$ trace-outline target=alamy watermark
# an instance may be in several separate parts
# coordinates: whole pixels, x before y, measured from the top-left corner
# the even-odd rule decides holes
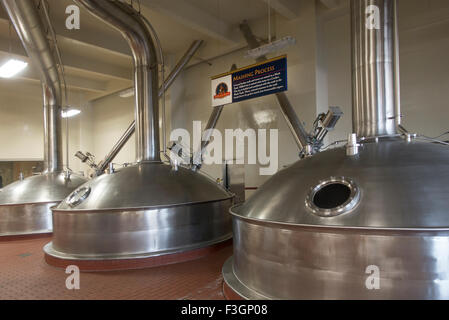
[[[365,273],[369,275],[365,281],[365,285],[368,290],[379,290],[381,289],[380,282],[380,268],[375,265],[371,265],[366,268],[366,269]]]
[[[65,25],[68,30],[72,30],[74,29],[79,30],[80,28],[80,9],[78,6],[74,5],[70,5],[66,7],[65,13],[69,15],[66,19],[65,24]]]
[[[70,274],[67,278],[65,282],[66,288],[69,290],[80,290],[80,270],[78,266],[74,265],[70,265],[69,267],[68,265],[65,271],[66,274]]]
[[[380,14],[380,10],[378,6],[374,5],[369,5],[368,7],[367,5],[365,12],[368,16],[366,20],[366,28],[370,30],[380,30],[381,26],[380,25],[380,18],[381,18]]]
[[[278,129],[272,129],[268,130],[264,129],[248,129],[244,130],[240,129],[226,129],[224,135],[219,130],[213,129],[206,130],[202,135],[201,121],[194,121],[193,124],[192,136],[188,130],[180,128],[172,131],[170,135],[170,141],[175,142],[182,145],[183,149],[190,150],[200,147],[202,141],[210,141],[205,150],[200,154],[193,154],[192,161],[194,165],[205,164],[209,165],[216,164],[237,164],[260,165],[259,171],[260,175],[274,175],[278,170],[279,157],[278,136]],[[189,165],[190,159],[182,156],[175,152],[171,152],[170,157],[183,164]]]

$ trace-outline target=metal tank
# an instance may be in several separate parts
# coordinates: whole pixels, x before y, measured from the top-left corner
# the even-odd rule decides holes
[[[142,17],[130,6],[120,1],[100,0],[80,0],[76,3],[83,6],[91,13],[118,30],[129,43],[133,53],[135,73],[136,121],[135,127],[137,164],[93,179],[76,190],[53,210],[54,231],[52,242],[45,246],[46,262],[59,267],[75,263],[82,270],[114,270],[146,267],[189,260],[203,255],[232,237],[231,218],[228,212],[234,197],[218,184],[202,174],[180,166],[167,165],[160,160],[158,109],[158,65],[155,47],[149,30]]]
[[[234,237],[234,255],[224,264],[223,271],[225,292],[229,298],[262,299],[449,299],[449,214],[448,209],[449,187],[449,146],[436,142],[427,142],[418,136],[408,134],[400,125],[398,62],[396,14],[396,0],[351,0],[352,36],[353,102],[354,135],[350,136],[345,147],[323,152],[300,161],[275,175],[246,203],[232,208]],[[366,21],[366,17],[379,17],[379,29],[373,28]],[[396,133],[398,126],[403,134]]]
[[[52,232],[52,218],[50,208],[58,204],[77,187],[86,182],[84,178],[63,172],[62,156],[61,107],[62,100],[61,85],[57,64],[51,51],[49,42],[44,31],[44,25],[39,15],[35,2],[27,0],[1,0],[3,5],[11,20],[35,68],[39,69],[43,91],[44,113],[44,173],[11,184],[0,190],[0,237],[46,233]]]

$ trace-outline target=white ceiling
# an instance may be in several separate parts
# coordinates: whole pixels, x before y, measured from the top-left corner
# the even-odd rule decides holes
[[[278,19],[296,19],[299,14],[301,0],[133,0],[134,8],[141,7],[142,13],[150,20],[160,37],[165,54],[175,62],[194,40],[204,40],[204,44],[191,63],[197,63],[214,58],[246,46],[245,42],[238,29],[239,24],[244,20],[263,26],[268,16],[268,3],[271,3],[272,11]],[[81,30],[69,30],[65,29],[66,7],[75,3],[71,0],[47,0],[50,6],[50,16],[55,29],[65,65],[68,85],[72,91],[83,92],[87,99],[95,99],[132,86],[132,62],[128,45],[119,33],[81,8]],[[0,7],[0,62],[6,59],[12,54],[26,59],[26,54],[13,28],[10,36],[9,20],[4,10]],[[21,84],[39,86],[39,78],[32,67],[19,76],[13,89],[22,92]],[[325,10],[344,6],[348,0],[317,0]],[[11,86],[0,86],[0,91],[11,90]],[[264,26],[259,33],[267,33]],[[259,34],[261,38],[267,34]],[[131,0],[121,0],[130,3]]]
[[[205,40],[204,44],[192,62],[197,63],[245,46],[245,43],[238,30],[238,24],[245,19],[249,20],[266,19],[268,10],[265,0],[140,0],[142,13],[151,21],[161,40],[164,52],[167,56],[180,57],[195,39]],[[65,29],[66,7],[75,3],[70,0],[48,0],[52,22],[56,31],[66,70],[68,84],[71,90],[83,91],[88,99],[94,99],[130,87],[132,83],[132,62],[128,45],[119,33],[81,8],[81,30],[69,30]],[[8,18],[2,7],[0,13],[0,62],[13,55],[27,59],[26,54],[14,30],[10,31]],[[39,77],[32,67],[19,76],[14,87],[21,92],[20,83],[39,85]],[[271,0],[275,2],[293,3],[298,0]],[[133,0],[134,7],[138,8],[139,0]]]

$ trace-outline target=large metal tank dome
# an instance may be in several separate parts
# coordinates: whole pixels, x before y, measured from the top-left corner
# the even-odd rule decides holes
[[[27,204],[50,203],[59,203],[63,200],[75,189],[88,181],[84,178],[74,174],[68,175],[65,173],[51,173],[49,174],[39,174],[13,183],[0,190],[0,202],[2,206],[11,205]]]
[[[325,226],[351,228],[406,229],[449,228],[449,214],[447,210],[449,186],[446,182],[449,178],[449,147],[436,144],[416,141],[406,142],[400,138],[394,139],[390,138],[385,141],[363,143],[359,154],[354,157],[347,157],[346,148],[334,149],[303,160],[280,172],[263,185],[256,194],[240,207],[233,208],[232,212],[240,217],[268,222],[313,226]]]
[[[112,174],[103,175],[86,183],[69,195],[54,211],[75,210],[96,210],[157,208],[163,206],[175,206],[191,204],[226,200],[232,197],[225,189],[203,174],[181,167],[174,170],[172,166],[161,163],[150,163],[124,168]]]
[[[280,172],[270,180],[246,204],[232,208],[234,236],[234,256],[223,266],[226,296],[250,299],[449,299],[449,214],[448,209],[449,187],[446,182],[449,177],[449,147],[427,142],[397,140],[389,138],[385,141],[362,143],[360,153],[355,156],[347,156],[345,148],[340,148],[305,159]],[[367,285],[370,267],[379,271],[379,288],[372,290]]]
[[[52,232],[52,217],[50,208],[56,205],[79,186],[88,180],[81,177],[63,172],[62,153],[61,113],[62,95],[60,77],[57,64],[46,33],[47,27],[51,29],[51,22],[47,20],[47,26],[45,27],[35,2],[26,0],[2,0],[1,2],[17,32],[35,68],[39,71],[43,91],[44,143],[44,172],[39,175],[30,177],[11,184],[0,190],[0,236],[20,236],[33,234],[48,233]],[[46,10],[44,5],[42,10]]]
[[[351,0],[353,107],[353,131],[345,147],[323,152],[301,160],[275,175],[244,204],[233,208],[234,254],[223,266],[224,288],[227,297],[256,299],[449,299],[449,174],[449,148],[447,143],[422,136],[410,134],[400,123],[398,44],[395,0]],[[379,13],[379,28],[374,28],[366,20],[371,12]]]
[[[99,270],[137,268],[151,266],[155,263],[152,258],[192,251],[218,244],[232,237],[231,218],[227,212],[232,204],[233,195],[209,178],[200,173],[181,167],[175,170],[169,165],[161,163],[145,163],[122,169],[112,174],[103,175],[79,187],[58,206],[53,209],[54,232],[53,241],[45,247],[47,261],[58,266],[75,261],[83,270]]]
[[[160,156],[158,87],[158,60],[149,22],[129,4],[116,0],[76,0],[87,10],[119,31],[128,42],[133,53],[135,80],[136,160],[137,164],[93,179],[76,190],[57,207],[53,209],[54,234],[53,241],[44,247],[48,264],[63,267],[74,263],[82,270],[111,270],[140,268],[179,262],[201,257],[220,247],[232,237],[231,219],[229,209],[233,203],[233,196],[217,183],[201,174],[174,164],[170,165],[162,163]]]
[[[50,208],[58,204],[76,188],[86,182],[86,179],[75,175],[68,176],[64,173],[54,173],[52,174],[36,175],[20,181],[15,182],[0,190],[0,236],[6,236],[32,234],[48,233],[52,232],[52,216]]]

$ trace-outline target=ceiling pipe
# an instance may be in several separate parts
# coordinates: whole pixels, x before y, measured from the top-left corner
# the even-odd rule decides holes
[[[360,137],[365,138],[397,134],[397,128],[400,124],[400,100],[398,44],[397,11],[396,1],[386,0],[351,0],[352,79],[353,83],[353,130]],[[372,24],[367,27],[367,23]]]
[[[57,64],[44,31],[45,30],[34,1],[26,0],[1,0],[2,3],[34,67],[38,69],[40,75],[43,93],[44,119],[44,173],[58,173],[63,171],[62,148],[61,119],[62,92],[60,79]]]
[[[120,32],[130,45],[133,57],[134,69],[135,103],[136,102],[135,112],[136,150],[136,160],[139,163],[150,162],[160,162],[159,117],[159,103],[158,94],[159,90],[158,79],[158,66],[157,55],[153,39],[144,21],[138,12],[128,5],[119,1],[103,0],[73,0],[78,4],[84,7],[93,15],[105,22]]]
[[[203,40],[195,40],[171,72],[165,81],[163,86],[160,87],[159,92],[159,98],[163,96],[163,95],[170,87],[195,54],[203,43]],[[106,156],[103,161],[99,163],[98,168],[96,170],[96,174],[99,175],[103,174],[105,170],[109,167],[109,165],[126,144],[134,133],[135,131],[135,119],[127,129],[110,151]]]

